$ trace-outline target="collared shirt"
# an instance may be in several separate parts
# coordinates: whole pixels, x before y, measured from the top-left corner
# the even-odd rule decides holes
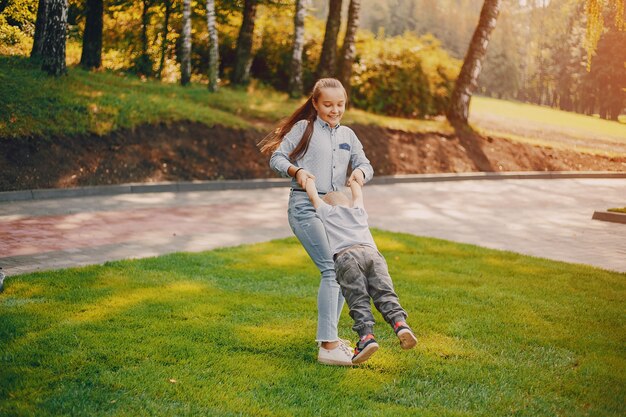
[[[373,178],[373,169],[364,153],[362,145],[354,132],[346,126],[338,125],[332,128],[318,116],[314,123],[314,127],[307,152],[294,162],[290,160],[289,155],[300,141],[308,122],[304,120],[299,120],[284,137],[280,145],[272,155],[270,159],[270,167],[284,177],[289,177],[287,170],[292,165],[306,170],[315,176],[317,189],[322,193],[339,190],[346,185],[348,164],[353,170],[358,168],[363,171],[366,183]],[[292,179],[292,188],[300,188],[296,181]]]

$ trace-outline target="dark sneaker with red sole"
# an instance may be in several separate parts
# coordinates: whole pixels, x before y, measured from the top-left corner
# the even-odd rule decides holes
[[[378,350],[379,346],[376,341],[372,334],[368,334],[368,335],[362,338],[358,341],[356,346],[354,350],[354,355],[352,359],[352,364],[358,364],[362,363],[366,361]]]
[[[404,322],[397,322],[394,326],[394,330],[398,338],[399,338],[402,349],[410,349],[416,346],[417,342],[417,339],[413,333],[410,327]]]

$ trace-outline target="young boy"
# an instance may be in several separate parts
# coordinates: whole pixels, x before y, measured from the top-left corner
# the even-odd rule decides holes
[[[335,262],[336,277],[350,310],[350,315],[354,321],[353,329],[359,334],[360,338],[354,351],[352,362],[356,364],[365,362],[379,347],[373,335],[374,318],[371,311],[370,296],[375,306],[385,319],[393,328],[403,349],[411,349],[416,345],[417,339],[405,321],[407,314],[400,305],[391,280],[385,259],[379,252],[369,229],[366,213],[363,206],[363,196],[361,186],[355,181],[351,181],[352,201],[344,194],[337,191],[331,192],[320,198],[314,180],[309,178],[306,183],[306,190],[309,198],[325,227]]]

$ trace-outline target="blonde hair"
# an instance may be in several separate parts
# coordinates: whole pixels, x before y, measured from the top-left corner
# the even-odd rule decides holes
[[[322,199],[325,202],[333,206],[337,206],[337,205],[349,207],[351,205],[351,201],[344,191],[333,191],[326,194]]]
[[[308,124],[298,144],[290,154],[289,158],[293,161],[297,160],[307,152],[314,126],[313,123],[317,116],[317,112],[314,107],[313,102],[317,103],[322,89],[327,88],[342,88],[347,102],[347,94],[345,89],[339,80],[332,78],[322,78],[317,81],[314,86],[311,94],[305,103],[296,110],[292,115],[281,122],[276,129],[263,138],[257,145],[260,149],[262,153],[269,155],[277,149],[284,137],[293,127],[299,120],[307,120]]]

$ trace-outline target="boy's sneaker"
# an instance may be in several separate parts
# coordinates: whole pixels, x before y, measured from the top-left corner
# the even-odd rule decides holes
[[[329,365],[352,366],[352,353],[351,348],[340,341],[339,345],[335,348],[330,350],[324,348],[320,346],[318,354],[318,362]]]
[[[366,361],[378,350],[379,346],[376,341],[372,334],[368,334],[360,339],[357,344],[354,350],[354,355],[352,358],[352,364],[358,364],[362,363]]]
[[[417,339],[413,333],[410,327],[404,322],[396,322],[394,326],[394,330],[398,338],[399,338],[402,349],[410,349],[414,347],[417,343]]]

